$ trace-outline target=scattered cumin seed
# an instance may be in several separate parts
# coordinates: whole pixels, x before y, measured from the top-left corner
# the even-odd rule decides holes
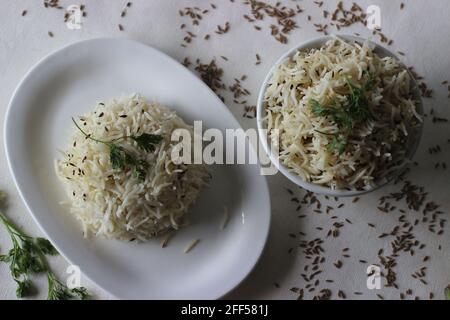
[[[231,23],[227,22],[223,25],[225,26],[217,25],[217,31],[216,29],[215,33],[221,35],[227,33],[230,29],[230,24]]]
[[[256,54],[256,60],[255,65],[259,65],[261,62],[261,58],[259,54]]]
[[[228,207],[226,206],[224,206],[224,211],[222,220],[220,226],[220,230],[224,230],[225,229],[227,225],[229,220],[229,216]]]
[[[174,234],[175,233],[171,232],[169,233],[162,239],[161,243],[161,247],[164,248],[167,246],[171,238],[172,238]]]
[[[200,239],[196,239],[194,240],[184,249],[184,253],[189,253],[200,241]]]

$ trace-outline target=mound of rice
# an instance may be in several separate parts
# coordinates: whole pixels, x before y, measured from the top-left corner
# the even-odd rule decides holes
[[[88,139],[74,126],[67,148],[62,153],[62,159],[55,161],[56,173],[65,186],[70,199],[71,211],[82,224],[85,236],[90,233],[116,239],[145,241],[157,235],[179,227],[184,221],[185,214],[198,197],[200,191],[210,177],[204,165],[175,164],[171,159],[171,151],[178,142],[171,142],[171,133],[178,128],[189,129],[192,133],[192,128],[173,112],[161,105],[148,103],[139,95],[132,96],[97,104],[92,112],[80,117],[77,121],[85,132],[98,139],[109,141],[127,135],[136,135],[144,133],[161,135],[164,139],[155,146],[154,152],[147,152],[136,148],[136,142],[127,140],[120,143],[122,147],[130,149],[138,157],[147,161],[148,168],[144,179],[137,179],[131,170],[112,169],[108,146]]]
[[[322,48],[299,51],[277,66],[268,84],[264,98],[265,114],[263,118],[273,145],[278,144],[280,155],[280,162],[305,181],[335,189],[358,190],[368,190],[387,179],[405,165],[408,157],[409,147],[417,138],[422,119],[416,110],[417,100],[416,90],[408,70],[392,57],[381,57],[375,53],[368,43],[361,44],[336,38],[329,40]],[[369,74],[373,78],[373,84],[365,96],[372,117],[367,121],[356,125],[346,141],[345,151],[339,152],[332,146],[341,129],[331,116],[319,116],[311,109],[311,101],[317,102],[322,106],[334,106],[340,108],[347,103],[347,97],[350,93],[348,81],[360,88],[365,86]]]

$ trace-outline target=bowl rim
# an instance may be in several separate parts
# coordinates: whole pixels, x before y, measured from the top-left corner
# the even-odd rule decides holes
[[[268,83],[272,76],[277,66],[283,62],[286,58],[290,57],[298,51],[306,49],[318,48],[330,40],[337,38],[347,41],[355,41],[361,43],[367,42],[377,51],[383,56],[390,56],[397,60],[399,64],[405,68],[410,75],[413,95],[417,102],[416,107],[419,114],[424,115],[423,102],[418,84],[408,68],[396,54],[383,46],[368,39],[357,36],[344,34],[340,35],[331,35],[314,38],[303,42],[293,47],[283,54],[277,60],[270,69],[265,78],[262,84],[258,95],[256,112],[258,136],[263,149],[277,169],[286,177],[291,181],[300,187],[312,192],[323,195],[342,197],[352,197],[369,193],[374,191],[388,184],[400,175],[406,167],[407,163],[396,170],[395,172],[372,188],[365,190],[352,190],[334,189],[305,181],[299,176],[291,172],[284,164],[280,163],[278,159],[273,153],[268,143],[268,138],[263,131],[265,129],[263,119],[263,114],[265,114],[264,101],[264,96]],[[412,160],[418,148],[423,132],[424,121],[418,128],[416,134],[416,138],[411,144],[406,159]]]

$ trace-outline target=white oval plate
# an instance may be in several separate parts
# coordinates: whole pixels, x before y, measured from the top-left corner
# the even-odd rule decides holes
[[[158,240],[143,244],[129,243],[98,238],[84,239],[80,225],[60,203],[66,196],[54,172],[53,162],[57,156],[57,149],[63,149],[71,129],[71,116],[84,114],[101,100],[138,92],[151,101],[157,101],[173,109],[187,121],[203,120],[204,127],[217,128],[221,130],[240,128],[239,124],[226,107],[208,87],[185,68],[161,52],[140,43],[129,40],[107,39],[94,39],[70,45],[43,59],[25,76],[12,97],[5,121],[5,146],[9,166],[20,194],[32,216],[56,247],[68,260],[77,265],[87,277],[118,298],[127,299],[213,299],[221,297],[240,283],[255,265],[265,245],[270,223],[270,202],[266,180],[259,173],[259,167],[255,165],[215,166],[211,185],[201,196],[189,213],[190,225],[177,232],[166,248],[162,249]],[[224,214],[224,205],[228,208],[230,219],[225,229],[219,230]],[[190,253],[183,253],[184,247],[197,238],[202,240]]]

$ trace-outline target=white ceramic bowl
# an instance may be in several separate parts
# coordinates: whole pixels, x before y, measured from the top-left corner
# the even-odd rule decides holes
[[[314,193],[332,196],[345,197],[355,196],[371,192],[385,185],[397,177],[404,169],[404,166],[386,180],[376,182],[376,187],[368,190],[359,190],[355,191],[349,190],[333,189],[308,182],[304,180],[294,173],[290,172],[288,168],[283,164],[279,162],[277,158],[270,148],[267,137],[262,130],[266,128],[263,119],[265,114],[264,97],[268,82],[271,78],[273,73],[277,66],[287,58],[294,55],[298,50],[302,50],[321,47],[334,36],[325,36],[305,42],[291,49],[280,57],[271,69],[264,80],[259,93],[257,104],[257,126],[261,143],[263,147],[273,163],[283,175],[299,186]],[[362,42],[367,41],[374,46],[376,53],[381,56],[389,56],[393,57],[399,61],[401,61],[396,55],[387,49],[366,39],[354,36],[346,35],[339,35],[339,38],[346,40]],[[423,105],[419,88],[417,83],[411,74],[414,100],[417,100],[417,112],[422,115],[423,113]],[[418,147],[422,133],[422,125],[418,130],[415,138],[409,147],[407,158],[412,159]]]

